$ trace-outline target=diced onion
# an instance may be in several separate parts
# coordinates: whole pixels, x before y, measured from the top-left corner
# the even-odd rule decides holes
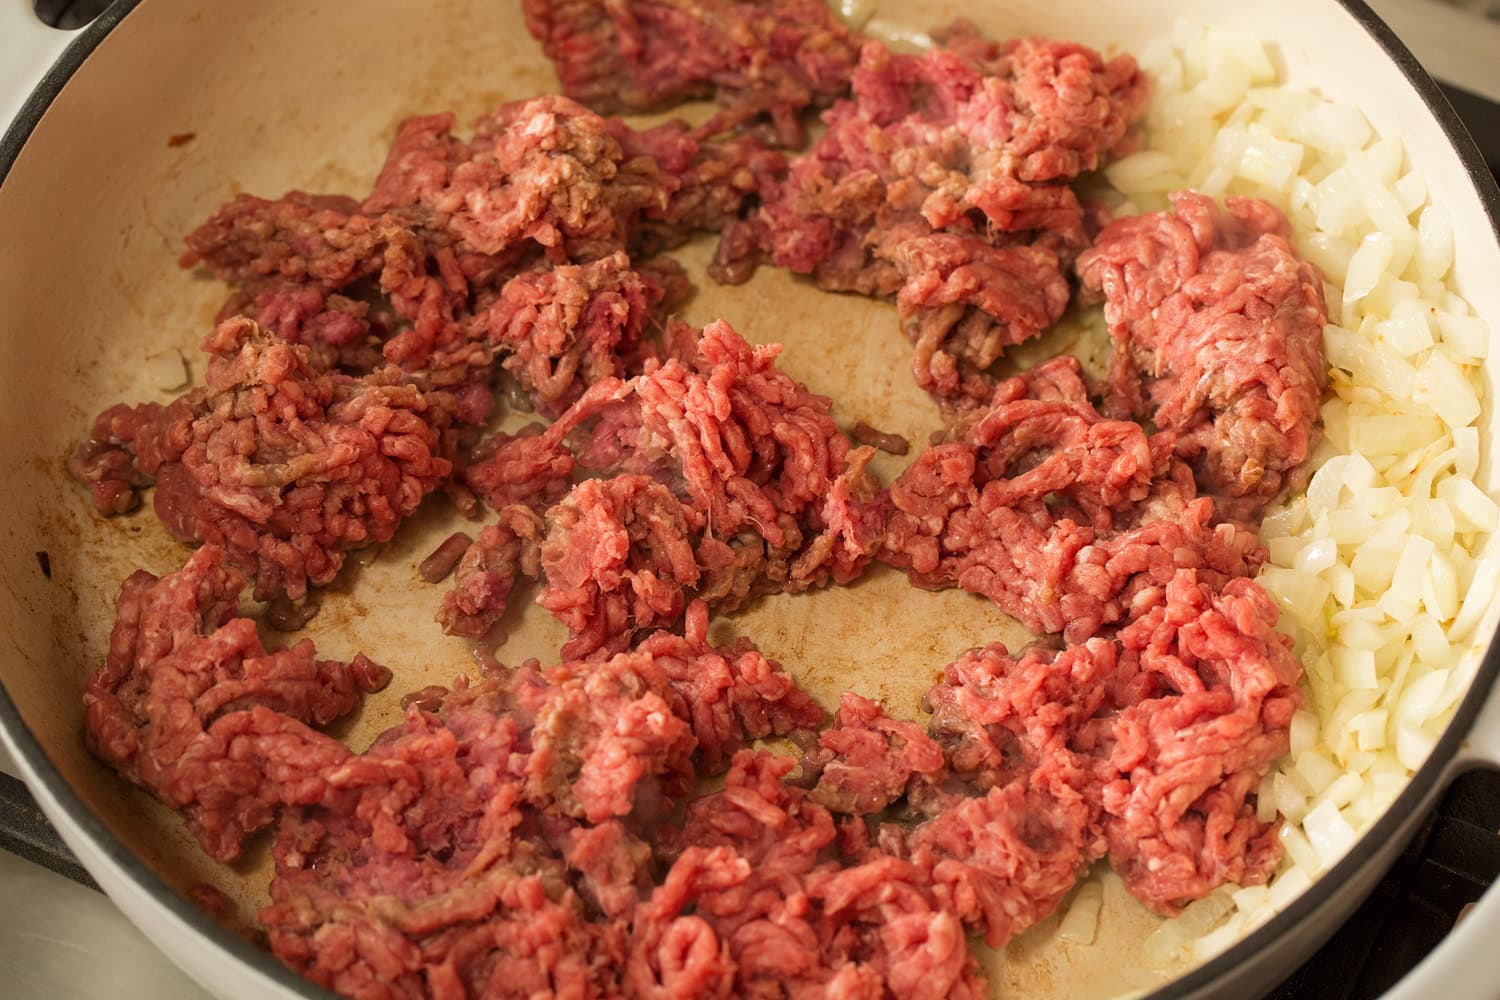
[[[1075,893],[1072,901],[1059,923],[1057,935],[1064,940],[1082,944],[1091,944],[1095,939],[1103,898],[1103,888],[1096,880],[1085,880]]]

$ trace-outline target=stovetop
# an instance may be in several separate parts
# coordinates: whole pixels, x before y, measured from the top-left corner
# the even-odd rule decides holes
[[[137,996],[154,1000],[197,1000],[207,995],[166,961],[107,901],[49,825],[0,750],[0,887],[0,971],[1,993],[25,1000],[125,1000]],[[1500,773],[1474,772],[1458,778],[1370,898],[1319,952],[1269,995],[1268,1000],[1370,1000],[1381,995],[1436,946],[1500,872]],[[1458,79],[1466,85],[1443,83],[1445,93],[1474,136],[1492,171],[1500,178],[1500,65],[1460,51],[1466,47],[1453,31],[1464,24],[1425,0],[1370,0],[1440,79]],[[39,0],[37,7],[53,22],[70,26],[87,22],[88,8],[107,6],[105,0]]]

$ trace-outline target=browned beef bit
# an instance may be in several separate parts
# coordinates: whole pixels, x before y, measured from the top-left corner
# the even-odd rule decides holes
[[[1322,334],[1326,319],[1321,276],[1315,266],[1300,259],[1287,241],[1289,226],[1279,211],[1264,201],[1230,197],[1223,214],[1212,199],[1188,191],[1172,195],[1174,209],[1119,220],[1107,227],[1077,265],[1086,295],[1102,299],[1114,350],[1106,392],[1107,408],[1116,415],[1150,419],[1158,428],[1177,431],[1177,454],[1191,463],[1205,490],[1219,496],[1222,509],[1249,520],[1293,484],[1313,445],[1318,408],[1327,373]]]
[[[894,455],[907,455],[911,445],[906,438],[900,435],[880,431],[864,421],[859,421],[850,429],[850,439],[862,445],[867,445]]]
[[[889,490],[883,561],[906,570],[918,585],[936,588],[956,586],[987,597],[1037,632],[1062,632],[1070,641],[1083,642],[1105,626],[1127,620],[1137,597],[1166,585],[1180,569],[1192,569],[1219,583],[1254,572],[1264,557],[1255,533],[1235,523],[1214,523],[1214,500],[1196,495],[1190,470],[1172,455],[1177,439],[1170,431],[1149,435],[1135,422],[1105,419],[1090,404],[1076,359],[1062,356],[998,385],[987,409],[957,442],[937,445],[920,455]]]
[[[329,774],[352,756],[343,745],[309,727],[326,724],[356,708],[361,692],[376,690],[388,682],[391,672],[360,655],[350,663],[318,659],[310,639],[273,652],[262,645],[253,620],[234,615],[246,578],[228,562],[225,550],[211,544],[200,547],[181,569],[160,579],[141,569],[126,580],[119,597],[106,662],[85,683],[85,736],[94,754],[123,775],[183,814],[204,850],[220,862],[236,858],[247,835],[272,823],[281,808],[318,801],[329,787]]]
[[[743,281],[761,258],[813,278],[820,288],[896,297],[917,351],[914,367],[918,383],[943,399],[982,403],[993,382],[984,373],[1005,347],[1026,340],[1057,320],[1069,299],[1064,270],[1088,243],[1085,213],[1068,183],[1132,141],[1130,129],[1144,114],[1148,83],[1128,55],[1108,61],[1080,45],[1034,39],[990,44],[962,27],[945,36],[953,47],[916,55],[894,54],[876,41],[864,43],[851,94],[822,115],[828,128],[810,153],[793,159],[785,180],[770,179],[759,194],[762,205],[725,232],[713,269],[718,280]]]
[[[723,127],[741,126],[763,118],[783,145],[802,145],[801,111],[825,103],[846,90],[861,38],[839,22],[828,5],[817,0],[576,0],[522,0],[528,27],[553,63],[565,93],[601,111],[652,110],[703,97],[716,97],[725,108],[718,120]]]
[[[203,385],[167,405],[115,406],[98,417],[92,438],[75,452],[74,469],[83,472],[101,512],[118,512],[126,493],[154,480],[154,508],[170,534],[186,542],[211,542],[224,548],[231,562],[254,575],[256,599],[265,600],[281,594],[300,600],[309,586],[330,583],[349,550],[390,539],[399,523],[452,472],[444,441],[454,403],[448,394],[423,392],[387,368],[360,379],[315,370],[308,362],[307,348],[273,337],[245,318],[222,322],[204,345],[213,353]]]
[[[499,509],[496,522],[485,527],[472,545],[468,545],[458,561],[453,586],[444,596],[435,618],[447,634],[475,638],[483,637],[503,617],[510,593],[518,577],[537,578],[540,570],[541,517],[523,504],[513,504]]]
[[[453,571],[465,553],[473,543],[473,539],[465,532],[458,531],[451,534],[418,565],[418,574],[428,583],[437,583],[447,578]]]
[[[267,605],[265,618],[267,623],[277,631],[286,632],[298,631],[307,625],[317,614],[321,606],[321,601],[316,593],[310,593],[299,603],[292,601],[284,592],[272,598]]]
[[[852,451],[830,416],[830,403],[774,367],[780,346],[752,347],[722,321],[703,330],[688,361],[671,356],[632,380],[601,379],[540,435],[498,440],[492,455],[468,467],[467,482],[493,503],[551,501],[576,465],[616,477],[581,483],[551,511],[543,550],[547,583],[538,601],[570,625],[569,658],[625,648],[633,632],[675,622],[692,590],[722,609],[736,608],[758,592],[793,591],[853,579],[862,571],[882,537],[876,486],[864,470],[874,450]],[[579,441],[576,460],[566,443],[570,435]]]
[[[824,714],[777,666],[744,645],[717,651],[706,643],[707,616],[700,606],[684,636],[657,634],[628,654],[540,671],[526,665],[471,684],[461,679],[452,692],[408,708],[404,724],[379,737],[367,753],[349,758],[330,779],[337,789],[321,801],[285,818],[272,851],[277,865],[269,906],[260,913],[275,953],[298,971],[343,994],[358,997],[395,989],[422,996],[437,982],[477,995],[555,990],[578,995],[618,995],[636,907],[651,885],[652,850],[642,836],[691,786],[695,751],[701,768],[713,771],[748,738],[821,724]]]

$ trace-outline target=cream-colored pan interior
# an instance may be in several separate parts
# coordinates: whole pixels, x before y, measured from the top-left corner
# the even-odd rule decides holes
[[[398,122],[408,115],[452,108],[464,123],[500,102],[556,89],[553,75],[510,0],[223,3],[215,0],[144,0],[94,53],[45,116],[0,191],[0,593],[0,678],[29,726],[83,799],[154,869],[179,888],[204,880],[226,889],[248,915],[265,889],[270,866],[263,844],[233,871],[208,863],[169,812],[92,760],[80,739],[81,682],[100,662],[120,581],[138,566],[160,574],[180,566],[188,550],[167,538],[148,506],[128,517],[100,520],[65,472],[65,454],[108,402],[169,399],[150,382],[143,360],[170,345],[181,348],[199,378],[203,365],[196,349],[225,293],[221,285],[176,267],[183,235],[234,192],[367,191]],[[1349,15],[1333,3],[1268,3],[1234,15],[1225,3],[1066,4],[1029,2],[888,4],[880,16],[920,27],[967,15],[993,34],[1047,33],[1123,50],[1167,30],[1178,13],[1247,28],[1275,42],[1288,78],[1360,104],[1380,131],[1404,135],[1437,200],[1447,201],[1460,221],[1458,278],[1475,307],[1500,331],[1500,259],[1475,195],[1420,100]],[[746,633],[829,705],[844,688],[881,698],[894,713],[907,716],[945,663],[967,647],[998,639],[1017,644],[1027,635],[986,602],[960,592],[926,593],[879,567],[854,588],[769,600],[714,627]],[[784,368],[835,401],[843,425],[862,419],[921,443],[939,424],[937,409],[914,385],[892,306],[855,297],[830,295],[769,267],[743,288],[719,288],[701,276],[706,242],[682,254],[701,280],[685,318],[697,324],[722,315],[753,342],[782,341]],[[392,542],[329,594],[309,631],[326,655],[346,657],[361,649],[394,668],[398,680],[339,733],[359,747],[395,719],[400,694],[472,669],[466,643],[443,637],[431,619],[442,589],[420,582],[415,567],[457,517],[436,498]],[[1162,981],[1139,959],[1139,943],[1155,921],[1110,880],[1098,943],[1075,947],[1053,939],[1049,920],[991,959],[1001,991],[1073,997],[1108,995]],[[562,629],[537,609],[510,616],[515,629],[500,658],[554,660]],[[889,482],[905,460],[882,455],[876,469]],[[50,560],[50,580],[40,572],[39,551]]]

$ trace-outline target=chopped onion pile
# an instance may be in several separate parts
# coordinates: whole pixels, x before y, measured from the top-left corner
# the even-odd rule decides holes
[[[1429,754],[1479,665],[1500,574],[1500,563],[1485,549],[1500,510],[1474,481],[1480,460],[1481,366],[1489,351],[1489,330],[1448,282],[1454,254],[1453,218],[1444,206],[1429,203],[1423,177],[1409,169],[1400,139],[1377,137],[1358,108],[1276,85],[1276,71],[1260,41],[1182,21],[1172,37],[1142,51],[1141,63],[1156,79],[1146,148],[1106,168],[1108,182],[1129,200],[1122,213],[1165,208],[1167,193],[1187,186],[1217,197],[1236,194],[1266,198],[1289,214],[1298,250],[1324,271],[1330,316],[1326,339],[1332,393],[1322,409],[1323,433],[1306,493],[1266,518],[1261,534],[1271,557],[1258,579],[1277,600],[1306,671],[1307,703],[1291,728],[1291,752],[1261,784],[1257,800],[1261,818],[1286,817],[1280,834],[1287,858],[1270,885],[1222,890],[1194,904],[1151,936],[1147,958],[1156,966],[1215,955],[1292,901],[1348,850],[1393,801]]]

